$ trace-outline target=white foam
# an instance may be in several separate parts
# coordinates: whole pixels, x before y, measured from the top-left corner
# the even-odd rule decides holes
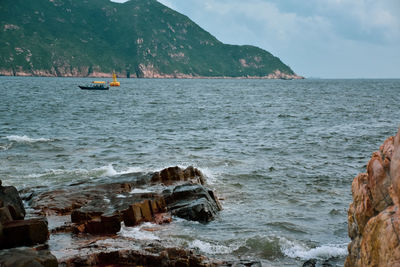
[[[5,137],[10,141],[11,141],[19,143],[27,143],[44,142],[48,142],[53,141],[53,139],[43,138],[31,138],[25,135],[21,136],[17,135],[12,135]]]
[[[284,254],[289,257],[294,258],[299,258],[303,260],[314,259],[328,259],[334,257],[347,256],[347,244],[330,244],[319,246],[314,248],[310,248],[304,245],[286,240],[281,241],[281,249]]]
[[[144,189],[136,188],[135,188],[129,192],[131,193],[129,194],[133,194],[146,193],[151,193],[152,191]]]
[[[123,237],[134,238],[134,239],[143,240],[159,240],[159,236],[158,238],[153,232],[145,231],[147,230],[142,230],[142,228],[149,228],[154,227],[154,224],[150,223],[145,223],[137,227],[125,227],[123,223],[121,223],[121,230],[117,234]]]
[[[94,169],[94,171],[98,171],[102,172],[102,175],[107,176],[115,176],[127,174],[142,172],[142,169],[138,167],[129,167],[128,169],[120,171],[115,170],[111,163],[109,165]]]
[[[6,151],[7,150],[11,148],[12,147],[12,143],[8,144],[2,145],[0,145],[0,150]]]
[[[121,194],[117,194],[116,197],[119,198],[126,198],[126,196]]]
[[[231,254],[236,248],[237,250],[236,246],[232,247],[225,246],[220,244],[212,244],[212,243],[199,240],[195,240],[189,244],[190,248],[194,249],[196,248],[205,253],[210,254]]]

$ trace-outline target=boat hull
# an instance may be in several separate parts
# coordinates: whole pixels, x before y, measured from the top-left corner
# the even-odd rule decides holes
[[[95,87],[83,86],[79,86],[80,89],[85,90],[109,90],[109,87]]]

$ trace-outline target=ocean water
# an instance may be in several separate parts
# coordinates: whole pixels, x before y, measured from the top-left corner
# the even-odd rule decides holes
[[[120,79],[122,86],[105,91],[82,91],[76,86],[91,80],[74,78],[44,78],[0,77],[0,178],[5,185],[12,185],[20,189],[36,187],[51,189],[65,186],[78,181],[106,182],[143,173],[157,171],[170,166],[195,166],[205,174],[210,185],[222,200],[223,210],[214,222],[203,224],[177,219],[153,232],[142,231],[141,227],[124,229],[118,234],[149,240],[169,240],[174,244],[192,248],[212,257],[231,258],[259,258],[265,266],[300,266],[308,259],[330,260],[334,264],[342,266],[347,253],[347,208],[351,201],[351,182],[356,174],[364,171],[372,152],[377,150],[386,138],[396,133],[399,125],[400,80],[301,80],[297,81],[217,79],[185,80]]]

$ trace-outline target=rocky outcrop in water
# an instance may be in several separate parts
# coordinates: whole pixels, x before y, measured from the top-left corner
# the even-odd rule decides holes
[[[25,210],[18,192],[16,188],[12,186],[3,187],[0,179],[0,266],[8,267],[15,266],[57,266],[57,260],[50,252],[45,249],[39,251],[32,248],[12,248],[26,246],[34,246],[40,244],[44,244],[49,238],[48,224],[46,218],[33,218],[24,220],[25,214]]]
[[[13,248],[15,249],[0,250],[0,266],[5,267],[15,267],[34,266],[41,267],[39,266],[52,267],[57,267],[58,263],[57,258],[53,255],[46,249],[36,248]]]
[[[400,266],[400,196],[400,129],[396,136],[388,138],[383,144],[378,151],[373,154],[367,166],[367,172],[357,175],[354,179],[352,185],[353,203],[350,205],[348,213],[348,229],[349,235],[352,240],[348,247],[349,254],[345,262],[345,266]]]
[[[56,221],[62,218],[63,223],[51,229],[51,235],[56,238],[73,238],[74,242],[64,249],[75,252],[58,259],[58,263],[64,266],[142,265],[147,266],[236,266],[242,264],[246,266],[261,266],[258,261],[246,261],[230,262],[210,259],[192,250],[165,244],[161,241],[148,242],[118,235],[121,230],[131,227],[135,227],[146,222],[152,222],[152,226],[144,231],[156,231],[155,224],[163,224],[171,222],[173,216],[206,223],[214,219],[222,208],[214,191],[207,187],[205,177],[198,169],[191,167],[184,169],[177,167],[171,167],[152,174],[137,175],[129,178],[119,177],[118,182],[113,183],[84,181],[52,191],[44,192],[40,188],[35,192],[28,190],[23,190],[23,199],[29,203],[30,215],[50,216],[51,220]],[[3,247],[30,246],[45,243],[49,235],[47,219],[14,220],[7,207],[0,210],[0,217],[4,218],[4,224],[0,224],[0,240],[7,241],[2,243]],[[18,249],[0,251],[1,261],[2,266],[24,265],[53,266],[55,257],[48,251],[33,247],[26,250]],[[22,202],[15,188],[5,190],[9,193],[1,198],[2,202],[15,205]],[[26,253],[27,257],[18,257],[22,253]],[[11,197],[15,202],[10,201]]]

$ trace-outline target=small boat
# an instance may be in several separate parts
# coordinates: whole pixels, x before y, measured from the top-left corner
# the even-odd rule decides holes
[[[118,82],[116,78],[117,78],[117,77],[114,71],[113,72],[113,80],[110,84],[110,86],[120,86],[120,82]]]
[[[93,81],[90,85],[86,86],[80,86],[78,87],[84,90],[108,90],[109,88],[110,87],[106,86],[106,82],[104,81]]]

